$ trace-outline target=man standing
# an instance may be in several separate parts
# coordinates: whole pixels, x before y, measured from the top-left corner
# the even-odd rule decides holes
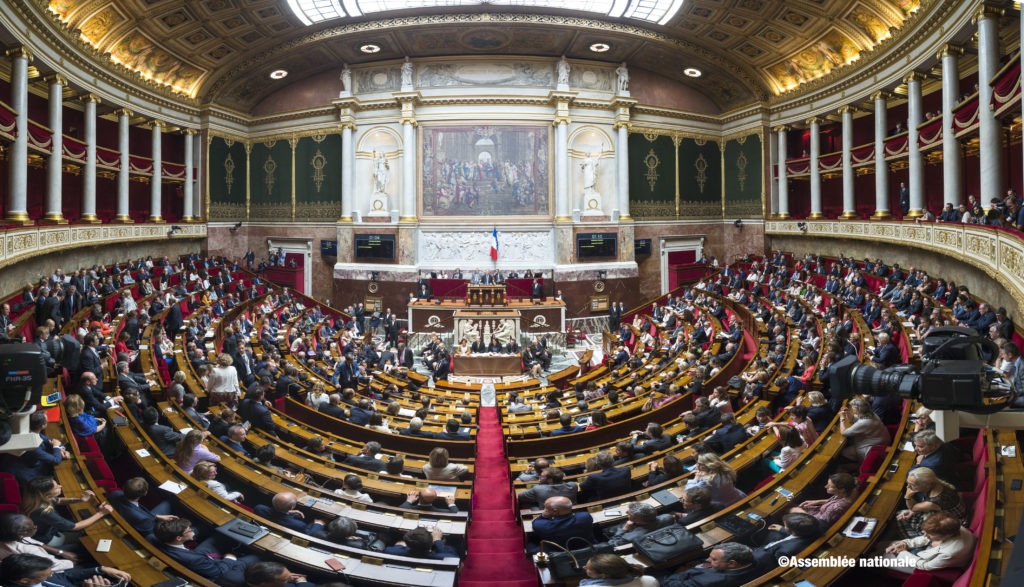
[[[902,216],[906,216],[909,212],[910,208],[910,194],[905,182],[901,182],[899,192],[899,204]]]

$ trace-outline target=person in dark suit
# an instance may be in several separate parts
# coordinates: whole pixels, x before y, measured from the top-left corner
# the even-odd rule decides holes
[[[884,332],[877,335],[876,339],[877,345],[870,359],[881,369],[885,369],[900,363],[900,354],[896,345],[892,343],[889,334]]]
[[[454,418],[449,418],[446,423],[445,430],[435,436],[440,439],[445,440],[471,440],[470,434],[466,432],[460,432],[461,422]]]
[[[278,524],[298,532],[311,535],[322,530],[325,523],[324,519],[316,519],[312,522],[306,523],[304,514],[296,509],[298,497],[294,492],[284,491],[274,495],[270,506],[259,504],[254,507],[254,513]]]
[[[438,495],[436,490],[430,487],[425,487],[420,489],[408,492],[406,499],[399,507],[406,509],[410,509],[422,511],[433,512],[458,513],[458,508],[455,503],[455,498],[453,494],[447,495],[445,499],[446,507],[441,507],[436,504]]]
[[[358,454],[347,456],[343,462],[346,464],[358,467],[373,472],[382,472],[385,468],[385,463],[375,457],[381,451],[381,444],[375,441],[371,441],[366,443]]]
[[[422,430],[423,420],[417,417],[414,417],[410,419],[408,428],[403,428],[398,431],[399,434],[405,436],[411,436],[423,438],[436,438],[436,435],[432,432]]]
[[[417,527],[405,533],[400,541],[384,549],[384,553],[402,556],[440,560],[446,558],[456,558],[460,555],[454,548],[444,543],[443,538],[443,532],[436,526],[430,531],[423,527]]]
[[[567,497],[558,495],[547,498],[544,503],[544,508],[541,516],[533,520],[531,540],[527,547],[528,552],[534,553],[540,551],[540,541],[548,541],[564,547],[570,538],[578,537],[592,543],[594,539],[594,526],[592,516],[586,511],[572,512],[572,501]]]
[[[86,373],[91,373],[98,378],[103,377],[103,368],[102,361],[99,355],[98,348],[101,341],[99,333],[91,332],[85,336],[79,364],[78,377],[80,377]]]
[[[914,449],[917,454],[915,462],[909,470],[912,470],[923,467],[930,469],[943,481],[954,484],[958,483],[957,465],[961,456],[958,450],[953,446],[942,441],[933,430],[922,430],[914,435],[913,441]]]
[[[799,553],[816,540],[821,535],[821,529],[817,519],[809,514],[793,512],[783,515],[782,525],[772,525],[767,528],[773,533],[769,540],[764,546],[754,549],[753,555],[763,573],[778,566],[778,558],[784,556],[793,556]]]
[[[304,575],[293,573],[282,563],[275,561],[260,561],[250,565],[246,568],[244,577],[248,587],[317,587],[312,583],[308,582]]]
[[[739,444],[745,441],[747,437],[747,432],[743,425],[736,422],[734,414],[728,413],[721,416],[721,426],[704,440],[703,446],[719,455],[729,452]]]
[[[143,411],[142,422],[143,429],[161,452],[167,456],[173,456],[176,448],[177,443],[181,440],[182,434],[170,427],[159,423],[159,412],[156,407],[150,406]]]
[[[579,489],[577,483],[564,481],[565,474],[559,467],[547,467],[541,471],[537,485],[520,493],[517,497],[517,501],[520,508],[528,508],[532,509],[543,508],[548,498],[555,496],[563,496],[575,502]]]
[[[676,512],[672,514],[676,519],[677,523],[684,526],[706,519],[718,511],[713,504],[711,490],[706,486],[700,485],[696,485],[686,488],[680,501],[683,508],[684,512]]]
[[[538,278],[534,278],[532,283],[531,290],[531,299],[538,301],[544,299],[543,286]]]
[[[613,332],[619,328],[621,317],[621,311],[618,305],[613,301],[609,310],[608,321],[608,330]]]
[[[413,367],[414,357],[412,350],[408,348],[404,342],[398,344],[398,365],[411,369]]]
[[[567,411],[559,414],[559,418],[561,427],[551,431],[547,435],[552,437],[585,431],[586,427],[581,425],[575,425],[572,414]]]
[[[224,587],[245,587],[244,573],[246,566],[259,561],[259,557],[249,554],[239,559],[233,553],[228,553],[219,558],[212,557],[220,554],[212,538],[208,538],[191,549],[186,548],[185,543],[194,541],[195,535],[192,523],[183,517],[167,520],[158,520],[154,528],[155,542],[162,551],[173,559],[213,582]]]
[[[149,487],[148,483],[143,477],[135,477],[123,482],[121,490],[110,492],[107,496],[109,502],[127,522],[144,536],[151,536],[158,520],[169,520],[177,518],[172,515],[172,505],[167,501],[163,501],[152,507],[147,507],[139,502],[147,495]]]
[[[748,546],[734,542],[726,542],[715,545],[707,559],[706,566],[695,567],[672,575],[661,582],[662,587],[731,587],[744,584],[762,575],[762,570],[756,563],[753,552]]]
[[[102,566],[76,566],[55,573],[55,560],[50,556],[42,556],[21,552],[16,552],[5,557],[0,565],[0,583],[5,587],[28,585],[40,587],[58,587],[84,585],[110,585],[131,584],[131,575],[114,567]],[[23,527],[27,517],[18,515],[12,521],[19,528]]]
[[[238,411],[245,421],[250,422],[252,426],[273,436],[277,436],[277,428],[270,410],[265,404],[265,394],[261,386],[254,386],[247,394],[245,398],[240,402]]]
[[[143,397],[147,396],[152,384],[145,376],[139,373],[133,373],[129,372],[129,365],[127,361],[120,361],[116,364],[118,385],[121,392],[131,389],[140,393]]]
[[[245,440],[247,433],[246,429],[242,426],[238,425],[233,425],[228,430],[227,434],[221,436],[220,440],[225,443],[228,447],[245,456],[249,456],[249,453],[243,444]]]
[[[634,432],[632,443],[635,453],[639,456],[650,455],[673,446],[673,440],[672,436],[664,433],[661,425],[655,422],[650,422],[642,433],[638,431]]]
[[[107,402],[107,398],[98,382],[98,377],[93,373],[87,370],[82,376],[74,392],[81,396],[85,404],[86,411],[95,416],[105,417],[105,413],[108,406]]]
[[[910,210],[910,193],[908,188],[904,182],[901,181],[898,194],[899,200],[899,204],[902,216],[906,216]]]
[[[607,451],[601,451],[596,456],[597,464],[602,470],[589,476],[580,484],[580,501],[583,502],[599,500],[623,495],[631,490],[631,476],[629,468],[619,468],[614,466],[614,455]]]
[[[45,412],[37,411],[29,416],[29,429],[31,433],[39,434],[40,444],[33,449],[24,452],[19,455],[9,454],[0,456],[0,469],[12,473],[23,486],[30,480],[37,477],[53,476],[54,468],[70,455],[59,440],[50,438],[44,434],[48,422]]]
[[[340,406],[341,402],[341,394],[333,393],[329,395],[328,401],[320,404],[318,408],[318,411],[333,417],[345,420],[347,419],[347,412]]]
[[[365,426],[369,421],[371,417],[375,412],[372,408],[370,400],[366,398],[363,398],[358,401],[358,404],[350,409],[349,417],[349,421],[353,424],[361,426]]]

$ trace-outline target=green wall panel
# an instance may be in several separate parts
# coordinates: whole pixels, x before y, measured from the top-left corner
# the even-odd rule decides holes
[[[762,148],[761,136],[753,134],[727,141],[724,154],[725,176],[725,201],[726,217],[763,217],[762,193],[763,191]]]
[[[684,138],[680,141],[679,149],[680,217],[693,218],[722,217],[722,172],[720,143],[716,141],[690,138]]]
[[[290,220],[292,216],[292,189],[291,180],[292,150],[287,139],[254,143],[250,155],[252,170],[250,177],[250,221],[266,220]]]
[[[311,221],[336,221],[341,215],[341,137],[338,133],[300,138],[295,149],[295,178],[296,198],[295,219]]]
[[[210,141],[208,159],[209,197],[209,219],[215,221],[237,221],[246,219],[246,187],[245,183],[247,158],[244,144],[234,140],[213,136]]]
[[[676,157],[675,148],[671,137],[634,133],[629,135],[629,173],[630,215],[635,218],[671,218],[676,216]]]

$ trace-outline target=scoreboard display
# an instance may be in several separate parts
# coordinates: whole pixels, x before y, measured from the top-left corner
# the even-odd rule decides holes
[[[395,236],[382,234],[357,234],[355,237],[355,259],[378,260],[394,260],[395,256]]]
[[[577,234],[576,247],[576,255],[578,259],[605,258],[615,258],[617,255],[617,233],[587,233],[585,234]]]

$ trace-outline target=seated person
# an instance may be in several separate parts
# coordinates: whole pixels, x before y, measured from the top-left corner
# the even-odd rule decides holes
[[[769,526],[768,530],[772,532],[767,543],[763,546],[754,549],[755,559],[765,572],[778,566],[778,558],[782,556],[795,556],[815,541],[822,533],[817,519],[807,514],[790,512],[783,516],[781,525],[775,524]]]
[[[62,572],[73,568],[78,559],[78,555],[42,543],[32,538],[36,531],[36,526],[28,516],[15,513],[5,513],[0,516],[0,559],[19,553],[30,554],[49,559],[52,571]]]
[[[446,448],[440,447],[436,447],[431,450],[428,459],[428,463],[422,467],[424,475],[428,480],[447,481],[458,481],[469,472],[467,467],[463,465],[449,462],[449,454]]]
[[[895,570],[908,574],[917,569],[931,571],[948,568],[964,568],[968,566],[973,556],[976,538],[970,531],[962,526],[958,518],[945,512],[936,512],[921,523],[922,536],[898,541],[891,544],[885,549],[886,557],[905,561],[905,565],[889,567]]]
[[[580,485],[580,502],[599,500],[618,496],[631,491],[631,476],[630,469],[616,467],[614,456],[609,451],[601,451],[595,457],[597,465],[601,470],[588,476]]]
[[[158,519],[172,519],[176,517],[171,515],[172,509],[170,502],[165,500],[151,507],[146,507],[139,501],[147,495],[149,487],[148,482],[143,477],[133,477],[124,482],[121,490],[110,492],[107,497],[114,509],[132,526],[144,536],[150,536]]]
[[[376,534],[371,532],[359,531],[356,522],[346,517],[340,516],[328,522],[323,534],[326,539],[337,544],[366,550],[381,551],[385,548],[384,542],[378,539]]]
[[[643,432],[635,431],[632,433],[633,439],[633,447],[638,456],[650,455],[670,447],[674,444],[674,440],[671,435],[664,433],[661,425],[656,422],[649,422]]]
[[[290,572],[285,565],[276,561],[260,561],[246,566],[244,577],[247,587],[317,587],[312,583],[306,581],[306,576]]]
[[[253,509],[256,514],[276,523],[301,533],[314,534],[323,528],[324,520],[316,519],[311,523],[305,522],[305,515],[296,509],[298,496],[293,492],[285,491],[276,494],[272,499],[271,506],[259,504]]]
[[[670,514],[658,514],[656,509],[652,505],[640,502],[634,502],[629,504],[627,512],[627,521],[615,528],[607,541],[614,546],[619,546],[631,543],[651,532],[675,522],[675,518]]]
[[[341,489],[334,490],[336,494],[351,498],[355,500],[367,503],[374,503],[372,498],[369,494],[362,492],[363,484],[361,478],[355,474],[347,474],[343,479]]]
[[[131,575],[114,567],[101,566],[93,566],[81,568],[73,568],[57,572],[49,558],[29,553],[18,553],[7,555],[0,564],[0,584],[7,586],[74,586],[97,587],[103,585],[120,584],[119,582],[130,583]]]
[[[534,519],[532,523],[532,532],[530,543],[527,548],[530,553],[538,552],[540,541],[548,541],[564,547],[570,538],[577,537],[582,538],[592,543],[594,537],[593,517],[585,511],[573,512],[571,500],[564,496],[552,496],[545,501],[543,511],[540,516]]]
[[[711,516],[717,512],[719,508],[713,507],[711,490],[707,486],[697,485],[685,489],[682,497],[680,500],[684,511],[672,513],[677,523],[684,526],[687,526]]]
[[[560,468],[550,466],[542,469],[537,485],[520,493],[517,498],[519,507],[524,508],[537,509],[542,508],[548,498],[556,495],[568,497],[575,504],[579,489],[578,485],[573,482],[565,482],[565,474]]]
[[[400,541],[384,549],[384,553],[402,556],[438,560],[451,557],[458,557],[458,551],[443,542],[443,532],[436,525],[430,532],[426,528],[418,527],[406,532]]]
[[[375,457],[380,453],[381,447],[380,443],[375,441],[371,441],[366,443],[358,454],[348,456],[342,461],[346,464],[358,467],[373,472],[382,472],[385,467],[385,463]]]
[[[899,511],[896,516],[897,528],[902,538],[914,538],[922,534],[921,525],[925,519],[938,512],[946,512],[966,523],[966,508],[960,495],[953,485],[939,478],[932,470],[925,467],[919,467],[908,472],[905,502],[907,509]]]
[[[432,512],[437,512],[458,513],[458,508],[455,502],[455,497],[452,493],[445,497],[446,507],[440,507],[436,505],[438,494],[436,490],[430,487],[425,487],[418,490],[411,491],[407,494],[407,498],[399,507],[416,510]]]
[[[661,582],[662,587],[732,587],[745,584],[761,575],[762,571],[756,563],[753,552],[748,546],[734,542],[727,542],[714,545],[705,563],[696,567],[671,575]]]
[[[245,587],[244,573],[246,566],[259,561],[259,556],[247,555],[239,559],[232,553],[226,553],[216,559],[209,555],[220,555],[212,537],[200,542],[190,549],[185,544],[194,541],[195,535],[192,523],[183,517],[170,520],[158,520],[154,529],[155,542],[162,551],[172,558],[205,578],[225,587]]]
[[[960,459],[959,451],[952,445],[944,442],[935,434],[934,430],[922,430],[914,435],[913,441],[914,449],[917,454],[916,459],[910,470],[924,467],[932,470],[938,477],[955,485],[957,480],[956,466]]]
[[[730,413],[726,413],[721,415],[721,425],[716,429],[706,438],[702,444],[705,449],[720,455],[724,454],[732,450],[739,444],[743,442],[747,439],[748,431],[744,429],[743,425],[736,422],[734,414]]]
[[[559,414],[559,419],[561,427],[553,430],[548,433],[548,436],[557,436],[585,431],[585,426],[575,424],[572,414],[567,411]]]
[[[454,418],[449,418],[446,423],[445,430],[439,434],[435,435],[437,439],[448,440],[471,440],[471,435],[467,432],[460,432],[461,422]]]
[[[829,476],[825,489],[830,498],[814,500],[807,500],[790,509],[790,513],[806,513],[815,517],[823,529],[828,528],[840,518],[852,504],[857,492],[858,483],[856,478],[846,473],[836,473]]]
[[[422,418],[414,417],[409,420],[409,426],[398,431],[399,435],[412,436],[424,438],[436,438],[437,436],[432,432],[422,430],[423,422]]]

